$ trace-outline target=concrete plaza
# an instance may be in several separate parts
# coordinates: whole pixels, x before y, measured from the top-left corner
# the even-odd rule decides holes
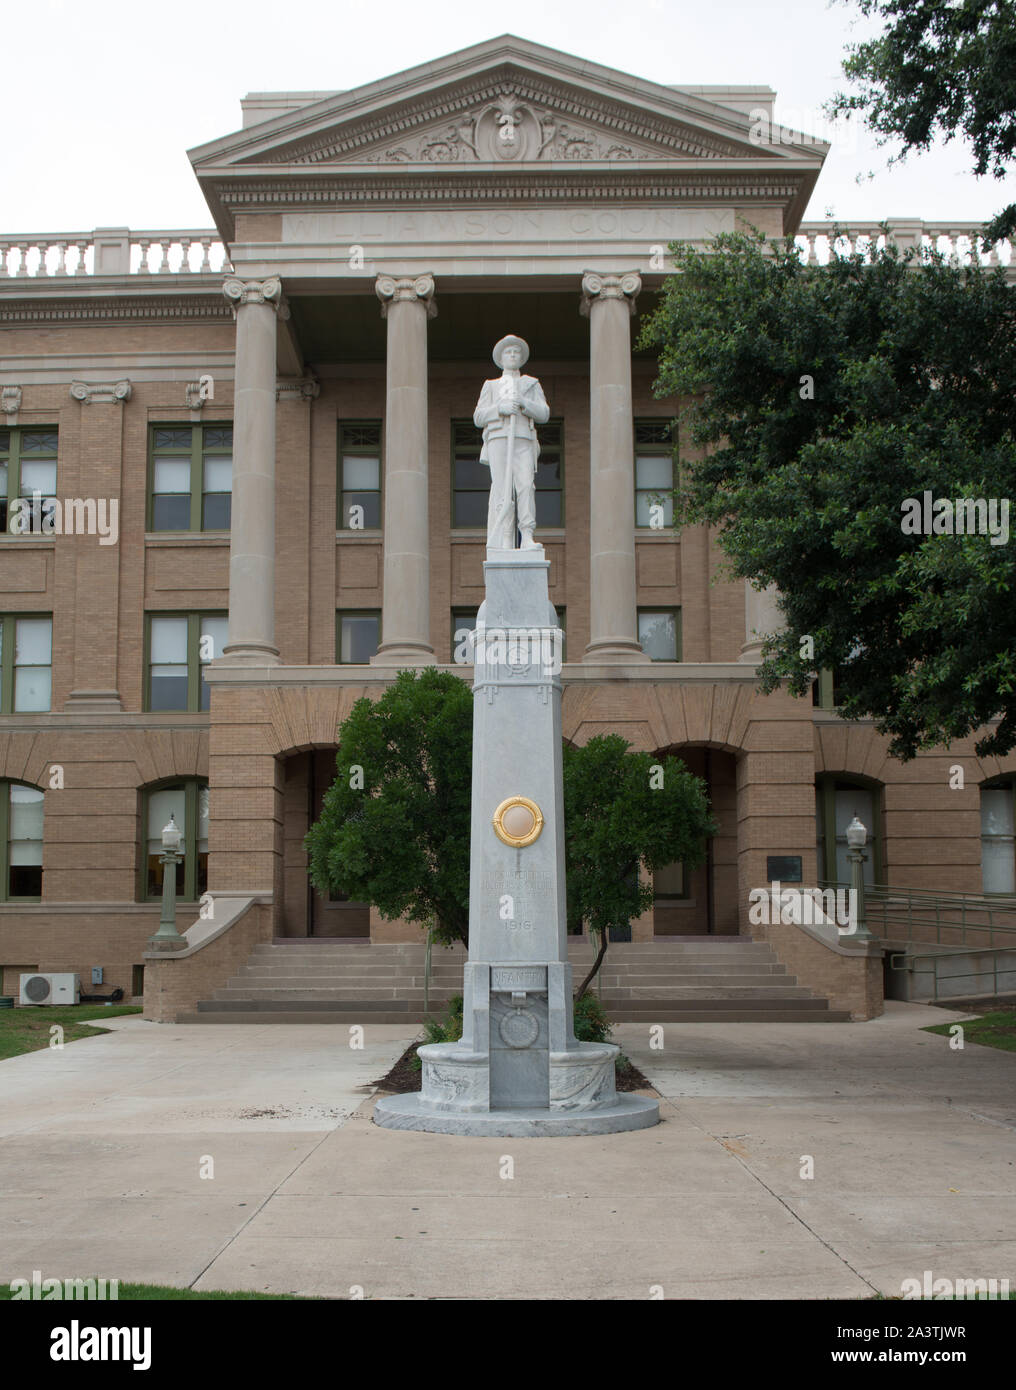
[[[598,1138],[480,1139],[382,1130],[371,1123],[374,1086],[411,1039],[401,1025],[367,1027],[363,1050],[352,1049],[345,1026],[178,1026],[111,1018],[111,1034],[0,1062],[0,1279],[101,1276],[214,1289],[252,1289],[342,1298],[663,1298],[818,1299],[899,1295],[905,1278],[1008,1278],[1016,1287],[1016,1055],[970,1044],[959,1051],[921,1027],[965,1016],[915,1004],[888,1003],[885,1016],[863,1024],[665,1024],[662,1050],[651,1050],[646,1026],[621,1024],[615,1036],[663,1097],[658,1128]]]

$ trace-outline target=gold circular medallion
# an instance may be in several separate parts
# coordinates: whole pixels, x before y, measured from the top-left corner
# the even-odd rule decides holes
[[[544,822],[542,812],[535,802],[523,796],[513,796],[503,801],[494,812],[493,823],[495,832],[504,843],[514,848],[520,848],[532,844],[540,835]]]

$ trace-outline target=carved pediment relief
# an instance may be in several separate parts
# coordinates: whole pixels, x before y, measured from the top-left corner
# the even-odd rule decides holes
[[[636,109],[599,94],[503,76],[499,79],[476,83],[372,116],[368,121],[353,121],[260,158],[265,162],[293,164],[426,164],[523,163],[561,161],[660,161],[686,158],[759,157],[759,146],[733,140],[665,115]]]
[[[659,152],[635,141],[602,134],[584,122],[562,119],[552,111],[521,100],[515,93],[506,89],[480,111],[468,112],[445,126],[432,127],[409,141],[402,141],[374,150],[365,156],[366,163],[416,163],[523,162],[535,160],[603,160],[659,157]]]

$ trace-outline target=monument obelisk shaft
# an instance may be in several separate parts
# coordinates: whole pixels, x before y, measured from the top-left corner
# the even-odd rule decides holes
[[[643,1128],[658,1122],[658,1103],[643,1097],[615,1095],[616,1045],[577,1042],[573,1029],[572,972],[568,961],[562,759],[560,655],[564,638],[549,598],[549,563],[535,537],[536,424],[547,420],[550,412],[537,379],[519,375],[529,351],[523,340],[509,336],[495,346],[494,361],[505,369],[501,379],[485,382],[473,420],[485,431],[482,459],[492,471],[484,598],[474,634],[474,701],[468,961],[464,973],[463,1035],[459,1042],[421,1046],[422,1092],[383,1098],[375,1108],[375,1122],[386,1127],[480,1135],[578,1135]]]

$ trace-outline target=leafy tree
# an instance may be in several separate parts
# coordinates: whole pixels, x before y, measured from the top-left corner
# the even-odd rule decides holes
[[[336,761],[339,777],[325,794],[321,816],[306,836],[311,880],[320,892],[341,891],[354,900],[372,902],[387,920],[407,915],[411,920],[434,925],[436,940],[467,941],[472,705],[471,691],[459,677],[430,667],[418,673],[403,670],[379,700],[359,699],[340,728]]]
[[[904,147],[889,163],[896,163],[912,150],[927,150],[937,134],[949,141],[961,132],[972,144],[977,176],[1004,177],[1016,147],[1016,7],[1011,0],[856,0],[864,17],[875,15],[887,21],[885,33],[865,42],[850,45],[843,66],[845,75],[861,86],[859,92],[837,95],[829,105],[830,116],[860,110],[881,145],[898,138]],[[988,242],[1010,234],[1016,227],[1016,204],[1011,204],[1000,212],[986,232]]]
[[[889,245],[884,252],[834,257],[826,267],[804,265],[792,243],[773,244],[757,233],[721,235],[709,253],[674,244],[677,274],[667,281],[659,308],[643,329],[643,344],[660,346],[658,395],[695,396],[682,418],[706,457],[682,460],[674,521],[716,524],[729,573],[780,588],[787,630],[766,646],[761,688],[771,691],[783,677],[794,694],[804,695],[816,667],[836,667],[845,718],[871,717],[901,759],[1001,720],[977,745],[979,753],[1002,755],[1016,744],[1016,622],[1014,546],[983,535],[906,535],[902,528],[905,499],[998,498],[1000,520],[1016,490],[1016,302],[1003,272],[920,260]]]
[[[564,802],[567,851],[568,922],[572,928],[583,922],[599,937],[599,952],[589,972],[575,993],[580,1000],[603,963],[611,928],[624,927],[653,904],[652,883],[639,881],[639,867],[651,872],[679,859],[687,869],[699,866],[704,857],[706,837],[715,833],[704,783],[690,773],[679,759],[631,751],[621,735],[596,736],[582,747],[564,746]]]
[[[472,694],[459,677],[428,668],[418,673],[404,671],[379,701],[358,700],[339,731],[338,778],[325,794],[321,816],[306,836],[311,880],[320,892],[337,890],[356,900],[369,901],[388,919],[403,916],[434,927],[437,940],[468,942]],[[713,832],[704,786],[673,756],[655,761],[649,754],[629,752],[625,740],[614,735],[592,739],[584,748],[564,747],[564,783],[569,923],[586,922],[604,938],[597,969],[606,948],[606,928],[626,925],[651,903],[651,890],[637,881],[638,865],[651,869],[681,858],[690,867],[702,861],[705,836]]]

